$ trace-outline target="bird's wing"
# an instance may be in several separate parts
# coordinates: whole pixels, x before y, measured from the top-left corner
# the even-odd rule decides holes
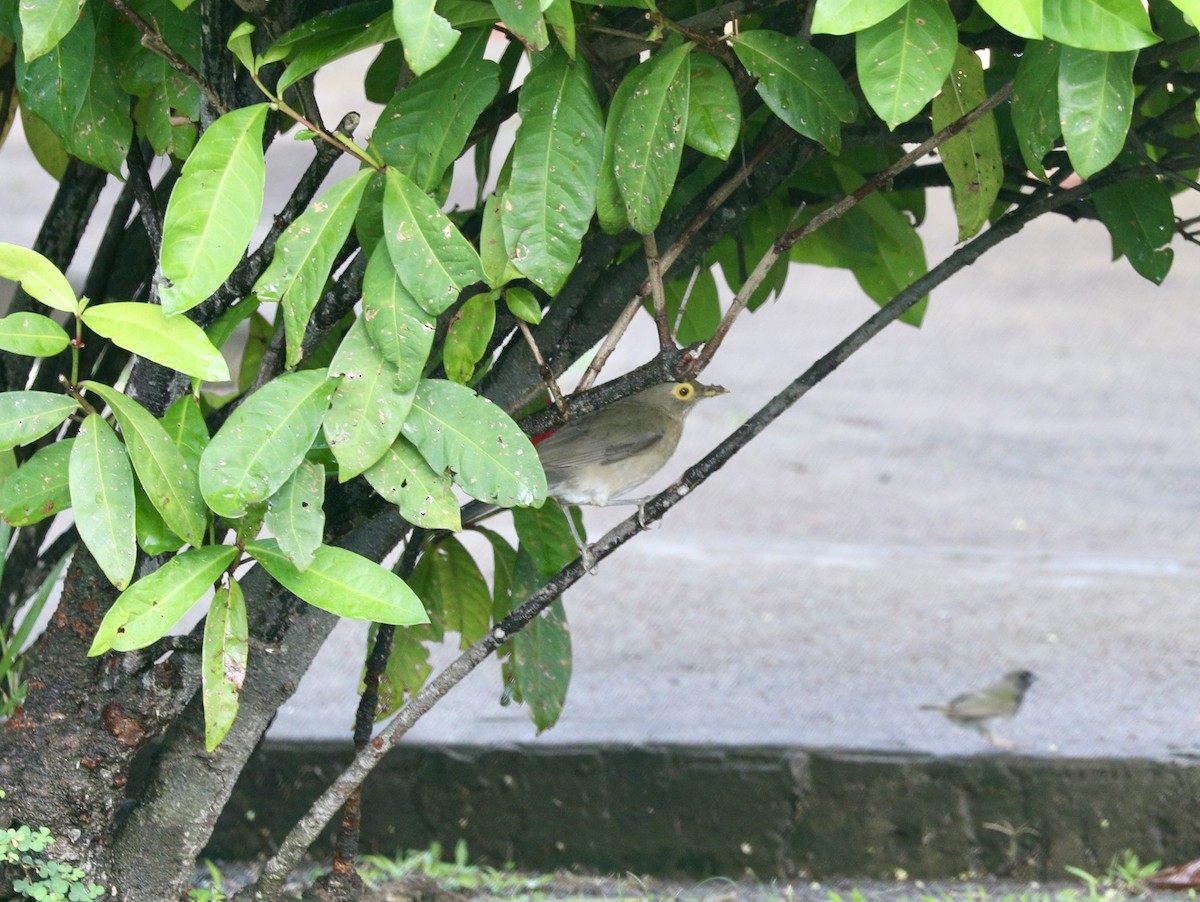
[[[546,469],[574,468],[588,464],[608,464],[623,461],[652,447],[663,440],[667,425],[667,417],[653,406],[626,404],[605,409],[577,423],[569,423],[535,446]]]
[[[952,713],[959,717],[970,718],[986,718],[1010,715],[1015,712],[1017,700],[1011,687],[1004,685],[996,685],[974,692],[965,694],[954,699],[949,706]]]

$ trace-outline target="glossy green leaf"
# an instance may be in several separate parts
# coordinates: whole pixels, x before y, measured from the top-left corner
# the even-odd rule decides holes
[[[817,34],[831,34],[844,35],[859,32],[881,21],[904,5],[905,0],[817,0],[812,21],[812,33]]]
[[[541,4],[535,0],[492,0],[492,4],[502,24],[522,41],[530,51],[545,49],[549,44],[549,33],[543,18]]]
[[[135,534],[138,547],[150,556],[176,552],[188,543],[169,528],[159,512],[153,505],[141,485],[135,480],[134,488],[135,506]]]
[[[250,22],[242,22],[231,31],[226,41],[226,47],[245,68],[253,74],[257,74],[260,67],[256,60],[251,35],[257,30],[255,25]]]
[[[482,56],[489,36],[487,31],[480,29],[464,36],[454,50],[437,68],[413,82],[392,97],[381,114],[371,141],[386,163],[399,169],[424,191],[432,191],[440,185],[447,170],[461,154],[480,114],[492,102],[499,88],[499,66]]]
[[[241,259],[258,222],[263,202],[265,174],[262,139],[268,104],[259,104],[228,112],[208,127],[187,159],[180,178],[169,199],[164,219],[161,272],[169,282],[159,292],[166,313],[186,312],[216,292]]]
[[[73,155],[121,178],[132,135],[129,94],[122,87],[117,76],[118,62],[124,48],[115,47],[110,31],[102,26],[93,29],[95,34],[94,60],[86,90],[67,141],[68,147]],[[80,24],[94,16],[99,23],[117,18],[116,12],[105,6],[88,4]]]
[[[364,477],[381,496],[398,507],[401,515],[411,524],[428,529],[449,529],[455,531],[461,530],[460,511],[458,501],[452,489],[451,479],[448,473],[435,471],[416,448],[401,436],[385,453],[381,459],[365,472]]]
[[[70,507],[70,496],[68,466],[74,439],[66,439],[40,449],[0,484],[0,519],[11,526],[20,527],[34,524]]]
[[[1063,46],[1061,53],[1058,82],[1058,95],[1060,120],[1069,158],[1077,173],[1086,179],[1103,169],[1117,157],[1124,145],[1131,121],[1134,96],[1133,71],[1137,56],[1137,52],[1111,53]]]
[[[568,513],[558,502],[544,504],[539,508],[513,508],[513,520],[521,548],[531,556],[541,577],[551,577],[580,556],[580,551],[567,520]]]
[[[1058,104],[1058,71],[1061,45],[1053,42],[1028,42],[1018,67],[1014,85],[1011,116],[1022,157],[1029,171],[1036,177],[1045,181],[1046,177],[1043,160],[1062,134]]]
[[[553,296],[559,290],[577,261],[582,238],[596,209],[595,188],[602,155],[604,124],[587,65],[579,58],[573,64],[560,48],[540,57],[521,86],[518,105],[520,120],[512,155],[512,173],[505,194],[501,221],[505,244],[515,267]]]
[[[55,134],[43,119],[34,114],[25,106],[21,104],[20,114],[26,141],[34,157],[40,166],[57,181],[61,181],[65,173],[70,157],[64,141]]]
[[[1161,39],[1153,32],[1144,4],[1139,0],[1054,0],[1045,4],[1042,24],[1045,37],[1062,43],[1068,47],[1098,51],[1132,51],[1156,43]]]
[[[422,556],[410,579],[412,589],[421,599],[432,620],[438,623],[443,630],[460,633],[460,648],[466,648],[485,635],[491,624],[492,599],[488,585],[470,553],[455,537],[446,537],[432,544]]]
[[[739,36],[733,44],[734,51],[750,73],[758,79],[756,90],[770,109],[795,131],[820,143],[834,154],[841,152],[841,123],[853,121],[857,113],[857,103],[834,64],[823,54],[808,44],[790,36],[767,30],[753,30]]]
[[[1030,39],[1038,40],[1042,39],[1043,0],[979,0],[979,5],[1003,28],[1013,34]]]
[[[716,58],[704,53],[693,53],[690,58],[690,81],[688,125],[685,141],[688,146],[719,159],[728,159],[740,135],[742,122],[740,101],[729,71]]]
[[[135,510],[133,475],[125,449],[109,425],[97,414],[87,415],[74,442],[69,461],[69,484],[76,525],[81,538],[104,573],[117,588],[126,589],[133,575],[137,551],[134,526]]]
[[[576,25],[571,0],[551,0],[550,4],[542,3],[543,15],[547,24],[552,28],[559,42],[570,59],[574,60],[576,56]]]
[[[53,356],[66,349],[71,339],[63,328],[47,316],[29,312],[17,312],[0,319],[0,350],[35,357],[48,357]]]
[[[110,387],[90,381],[82,383],[88,390],[101,398],[114,412],[121,427],[129,457],[140,482],[150,501],[171,530],[195,546],[201,544],[207,524],[207,509],[199,490],[197,470],[190,467],[161,424],[139,403]]]
[[[1002,185],[1004,176],[999,137],[994,115],[990,112],[978,119],[970,126],[941,145],[939,154],[952,184],[955,210],[958,222],[958,240],[964,241],[976,234],[987,221]],[[953,68],[943,89],[932,103],[932,121],[934,132],[938,131],[972,111],[987,99],[981,60],[974,52],[960,45]]]
[[[83,4],[82,0],[38,0],[38,2],[18,4],[22,35],[21,45],[25,60],[30,61],[46,53],[61,41],[77,22]]]
[[[1099,189],[1092,196],[1100,218],[1112,236],[1114,248],[1128,258],[1135,271],[1156,284],[1161,284],[1169,271],[1173,258],[1173,250],[1168,246],[1174,234],[1175,220],[1170,193],[1165,183],[1153,177],[1120,183]]]
[[[488,294],[477,294],[467,300],[451,319],[448,328],[443,351],[443,362],[447,377],[451,380],[463,384],[468,383],[474,374],[476,366],[486,352],[495,324],[495,302]]]
[[[504,203],[504,192],[497,192],[489,196],[484,202],[479,242],[481,262],[488,285],[493,288],[497,288],[522,277],[522,273],[514,267],[506,245],[503,229],[502,214]]]
[[[396,369],[394,387],[397,392],[407,392],[415,387],[421,376],[430,353],[436,329],[436,317],[426,312],[402,285],[385,247],[380,247],[370,256],[363,282],[363,321],[373,344]]]
[[[278,241],[272,261],[255,284],[253,291],[261,301],[282,303],[287,348],[286,365],[289,370],[298,364],[303,354],[303,341],[308,322],[324,289],[335,261],[349,235],[362,194],[373,171],[364,169],[326,189],[284,232]]]
[[[414,73],[419,76],[436,66],[452,50],[460,35],[447,20],[435,12],[435,0],[393,0],[393,22],[404,48],[404,58]]]
[[[297,468],[316,438],[335,386],[326,376],[325,370],[306,370],[277,377],[250,396],[233,413],[210,442],[200,458],[200,489],[210,508],[222,517],[236,518],[244,515],[250,505],[266,500],[278,490]]]
[[[198,473],[202,453],[209,442],[208,430],[199,401],[193,396],[189,394],[180,398],[169,407],[161,421],[162,425],[173,443],[179,450],[190,469]]]
[[[402,285],[426,312],[437,316],[454,302],[463,288],[483,279],[482,267],[477,252],[435,202],[402,173],[389,166],[384,197],[384,218],[386,247]]]
[[[944,0],[908,0],[899,11],[856,35],[856,65],[864,95],[874,111],[892,128],[915,117],[941,88],[953,64],[957,45],[957,27],[953,16]]]
[[[308,603],[342,617],[401,625],[428,623],[428,617],[419,599],[401,579],[380,565],[347,549],[324,545],[318,548],[308,569],[301,572],[288,560],[274,540],[248,542],[245,549],[285,588]]]
[[[652,69],[647,62],[635,67],[626,74],[613,96],[608,108],[602,148],[602,157],[597,186],[597,218],[603,230],[610,234],[617,234],[630,227],[628,217],[615,171],[615,161],[617,138],[617,128],[622,119],[629,100]]]
[[[412,403],[412,389],[402,392],[396,389],[396,368],[385,359],[370,339],[364,320],[360,317],[352,326],[344,338],[329,370],[331,376],[342,376],[323,424],[324,434],[339,467],[339,481],[344,482],[362,473],[380,459],[395,440]]]
[[[419,450],[436,472],[452,469],[457,484],[471,497],[506,507],[535,505],[544,501],[546,489],[545,478],[537,455],[527,437],[502,409],[468,388],[445,380],[426,379],[419,383],[411,412],[403,425],[403,433]]]
[[[646,235],[657,226],[678,174],[686,133],[690,86],[689,55],[694,45],[687,43],[654,57],[647,64],[651,69],[641,80],[636,90],[629,96],[616,128],[613,161],[614,174],[632,229]]]
[[[23,288],[31,297],[54,309],[73,314],[78,313],[79,303],[67,279],[55,265],[40,253],[17,245],[0,242],[0,278],[20,282]]]
[[[240,693],[246,677],[249,647],[247,614],[243,593],[237,581],[231,578],[228,586],[217,587],[206,618],[202,649],[202,694],[205,716],[205,742],[207,751],[212,752],[224,738],[236,717]]]
[[[342,9],[335,9],[329,16],[329,20],[338,26],[321,30],[306,39],[291,38],[292,47],[288,48],[288,64],[277,84],[277,90],[281,92],[305,77],[317,71],[329,63],[356,52],[398,38],[391,10],[380,11],[381,4],[357,3]],[[277,46],[285,43],[305,25],[281,37],[276,46],[268,50],[268,55],[273,55],[283,50]],[[319,17],[309,21],[316,26],[321,22]]]
[[[63,394],[38,391],[13,391],[0,393],[0,452],[34,441],[59,427],[66,418],[77,409],[78,405],[73,399]]]
[[[214,545],[186,551],[171,558],[159,569],[140,579],[121,594],[105,616],[88,653],[91,657],[109,650],[128,651],[148,646],[165,636],[191,608],[211,590],[214,583],[237,557],[239,551],[234,546]]]
[[[511,314],[527,323],[535,325],[541,322],[542,316],[542,310],[539,302],[532,292],[525,288],[518,286],[512,286],[505,290],[504,295],[506,306]]]
[[[73,140],[75,120],[86,99],[96,57],[96,33],[93,16],[84,14],[58,44],[45,54],[27,62],[23,54],[16,54],[15,73],[23,107],[39,119],[62,141],[69,144]]]
[[[167,316],[161,306],[139,302],[112,302],[88,307],[81,317],[88,328],[128,351],[185,374],[206,381],[224,381],[230,378],[228,366],[220,351],[214,347],[200,327],[183,316]]]
[[[512,637],[511,665],[516,684],[522,699],[529,708],[531,718],[539,733],[553,726],[557,721],[565,704],[572,668],[572,653],[569,628],[560,598]]]
[[[268,502],[264,525],[275,538],[285,557],[301,572],[307,569],[324,537],[325,515],[323,507],[325,495],[325,474],[323,466],[303,460],[298,468]]]

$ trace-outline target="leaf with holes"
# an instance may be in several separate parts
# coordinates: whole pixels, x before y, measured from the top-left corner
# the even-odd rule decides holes
[[[384,498],[398,507],[401,515],[410,523],[426,529],[448,529],[459,532],[461,526],[459,505],[452,488],[452,482],[448,473],[435,471],[413,445],[402,437],[397,439],[381,458],[364,475],[369,484]]]
[[[283,554],[302,572],[312,563],[316,550],[321,544],[324,536],[325,516],[323,508],[325,493],[325,475],[323,466],[303,460],[298,468],[268,502],[264,525],[276,539]]]
[[[407,392],[416,386],[421,377],[431,350],[436,328],[436,316],[427,313],[404,287],[395,271],[385,247],[378,247],[370,256],[363,281],[363,320],[372,343],[395,368],[395,389],[399,392]]]
[[[445,380],[426,379],[419,383],[411,411],[403,426],[403,433],[419,450],[435,471],[452,470],[455,482],[471,497],[506,507],[538,505],[546,498],[545,476],[533,446],[517,425],[502,409],[468,388]]]
[[[513,637],[510,662],[516,686],[524,703],[528,705],[531,718],[539,733],[553,726],[557,721],[564,707],[572,670],[572,653],[569,629],[561,599],[557,599]]]

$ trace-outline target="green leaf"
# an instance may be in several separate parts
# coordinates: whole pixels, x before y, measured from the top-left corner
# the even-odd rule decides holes
[[[480,29],[465,36],[441,65],[393,96],[381,114],[371,140],[386,163],[402,171],[423,191],[434,191],[442,182],[447,170],[460,155],[480,114],[491,103],[499,89],[499,68],[496,63],[483,57],[488,37],[488,31]]]
[[[264,103],[235,110],[219,118],[205,131],[185,163],[180,178],[170,197],[164,219],[161,264],[162,275],[170,282],[159,293],[166,313],[186,312],[216,292],[241,259],[258,222],[263,202],[265,175],[262,139],[268,105]]]
[[[79,303],[67,279],[51,261],[36,251],[12,244],[0,243],[0,277],[21,283],[22,287],[30,296],[51,308],[76,315],[79,310]]]
[[[728,159],[740,135],[742,122],[740,102],[731,75],[719,61],[705,53],[693,53],[690,58],[690,85],[687,132],[685,138],[687,145],[701,152],[724,160]]]
[[[1173,258],[1173,250],[1167,246],[1173,237],[1175,222],[1170,193],[1165,183],[1153,177],[1120,183],[1097,190],[1092,196],[1101,220],[1111,234],[1115,249],[1126,256],[1136,271],[1145,278],[1157,284],[1161,284],[1170,268]]]
[[[488,285],[493,288],[497,288],[521,277],[522,273],[514,267],[506,245],[503,231],[502,214],[504,203],[504,192],[496,192],[489,196],[484,203],[479,239],[481,262]]]
[[[856,39],[856,64],[863,92],[872,108],[891,129],[915,117],[942,87],[954,61],[957,44],[957,27],[953,16],[944,0],[908,0],[899,11],[866,30],[858,33]]]
[[[206,381],[224,381],[230,378],[228,366],[219,350],[214,347],[200,327],[183,316],[168,316],[160,306],[139,302],[111,302],[87,308],[82,315],[83,321],[90,329],[128,351],[185,374]]]
[[[609,104],[602,147],[602,158],[597,187],[597,218],[603,230],[610,234],[617,234],[629,228],[629,222],[615,170],[615,159],[618,125],[622,119],[629,100],[652,69],[649,63],[642,63],[628,72],[619,85]]]
[[[580,551],[567,520],[568,514],[560,504],[556,502],[545,504],[539,508],[513,508],[513,519],[521,549],[530,555],[542,577],[551,577],[580,556]]]
[[[1135,51],[1112,53],[1063,46],[1059,65],[1058,92],[1060,120],[1069,158],[1079,176],[1086,179],[1103,169],[1117,157],[1124,145],[1131,121],[1134,98],[1133,69],[1138,55]]]
[[[963,242],[976,234],[987,221],[1003,182],[1004,172],[998,132],[993,114],[989,112],[961,132],[942,144],[939,153],[952,185],[955,210],[958,221],[958,239]],[[974,52],[960,45],[953,68],[942,91],[934,100],[932,106],[932,121],[934,132],[938,131],[975,109],[986,100],[982,63]]]
[[[401,515],[413,525],[429,529],[449,529],[458,532],[461,528],[460,511],[449,473],[435,471],[416,448],[401,436],[364,475],[369,484],[384,498],[398,507]]]
[[[69,463],[70,494],[77,528],[81,538],[105,574],[116,587],[124,589],[128,586],[136,564],[135,507],[132,470],[124,448],[109,425],[97,414],[87,415],[72,448]]]
[[[435,471],[452,470],[457,484],[471,497],[506,507],[535,505],[544,501],[546,489],[545,477],[533,446],[519,428],[501,408],[467,388],[448,381],[427,379],[419,383],[411,412],[403,425],[403,433],[419,450]]]
[[[206,750],[212,752],[226,735],[237,714],[240,693],[246,676],[248,661],[248,624],[244,596],[238,583],[231,578],[227,587],[217,587],[206,618],[202,650],[202,694],[205,716],[205,736]]]
[[[363,319],[372,343],[395,368],[394,387],[397,392],[405,393],[414,388],[420,379],[431,350],[436,328],[436,317],[426,312],[403,286],[384,247],[379,247],[371,254],[363,280]]]
[[[557,721],[565,704],[572,668],[572,656],[570,635],[562,602],[559,598],[512,638],[511,666],[516,685],[522,699],[529,707],[531,718],[539,733],[553,726]]]
[[[1043,160],[1062,134],[1058,104],[1058,74],[1061,45],[1053,42],[1031,42],[1026,43],[1026,48],[1018,67],[1014,85],[1011,115],[1023,160],[1030,172],[1043,181],[1047,180]]]
[[[540,304],[532,292],[519,286],[512,286],[504,290],[504,295],[506,306],[511,314],[527,323],[535,325],[540,323],[542,318],[542,312]]]
[[[309,320],[322,293],[335,261],[350,232],[362,193],[374,171],[365,168],[352,176],[327,188],[284,232],[277,245],[271,262],[252,290],[260,300],[282,303],[287,349],[286,368],[294,368],[303,355],[302,343]]]
[[[547,24],[552,27],[568,57],[573,60],[576,58],[576,31],[574,15],[570,0],[552,0],[548,5],[543,2],[543,14]]]
[[[428,626],[398,628],[394,635],[391,651],[378,688],[379,699],[376,714],[376,722],[386,719],[396,712],[409,699],[419,691],[433,670],[429,660],[429,649],[424,643],[428,641],[441,641],[433,636],[433,630]],[[373,643],[376,628],[372,627],[369,641]]]
[[[274,540],[247,542],[246,550],[285,588],[308,603],[342,617],[401,625],[428,623],[428,617],[419,599],[403,581],[388,570],[368,559],[346,549],[325,545],[318,548],[308,569],[301,572],[288,560]]]
[[[795,131],[820,143],[832,153],[841,153],[841,122],[852,122],[857,115],[857,103],[834,64],[823,54],[808,44],[781,33],[765,30],[753,30],[739,36],[733,43],[734,52],[750,73],[758,79],[756,90],[770,109]]]
[[[322,30],[303,40],[293,37],[306,26],[302,25],[281,37],[266,53],[268,57],[283,51],[281,45],[289,44],[288,50],[289,62],[277,85],[277,91],[281,93],[287,88],[331,62],[353,53],[398,38],[391,10],[372,15],[381,8],[381,4],[357,3],[329,14],[327,23],[320,16],[308,21]]]
[[[73,399],[62,394],[39,391],[12,391],[0,393],[0,451],[4,451],[33,441],[58,428],[67,417],[77,409],[78,405]]]
[[[94,656],[110,650],[128,651],[148,646],[164,636],[212,588],[213,584],[237,557],[238,551],[234,546],[214,545],[189,550],[173,557],[157,570],[134,583],[119,596],[103,619],[87,655]]]
[[[42,119],[28,110],[25,106],[21,105],[20,111],[23,130],[31,152],[41,167],[57,181],[61,181],[65,173],[70,157],[63,140],[56,135]]]
[[[251,505],[266,500],[278,490],[297,468],[316,438],[335,386],[326,376],[326,370],[308,370],[278,376],[257,391],[235,410],[204,450],[200,467],[200,489],[210,508],[220,516],[234,518],[243,516]]]
[[[258,74],[259,66],[256,61],[253,43],[250,36],[256,31],[256,26],[250,22],[243,22],[231,31],[226,42],[226,47],[251,74]]]
[[[199,490],[197,470],[190,467],[161,424],[139,403],[110,387],[99,383],[87,381],[82,384],[105,401],[114,412],[121,427],[129,457],[149,500],[171,530],[195,546],[202,543],[207,523],[207,510]]]
[[[38,0],[38,2],[18,4],[22,33],[21,47],[27,62],[45,54],[60,42],[78,21],[83,4],[82,0]]]
[[[452,50],[459,38],[459,32],[452,28],[449,22],[435,12],[435,0],[393,0],[393,22],[404,48],[404,57],[414,73],[419,76],[436,66]]]
[[[490,627],[492,602],[489,587],[472,556],[455,537],[446,537],[431,545],[422,556],[410,579],[413,591],[420,597],[431,618],[445,630],[460,633],[460,648],[466,648],[485,635]]]
[[[1043,0],[979,0],[979,5],[1003,28],[1013,34],[1030,39],[1038,40],[1042,39]]]
[[[31,312],[17,312],[0,319],[0,350],[35,357],[51,357],[63,351],[69,345],[70,339],[65,330],[49,317]]]
[[[169,529],[158,510],[152,504],[142,486],[135,480],[134,488],[135,506],[135,534],[138,547],[151,556],[180,551],[186,541]]]
[[[75,119],[86,99],[96,57],[96,38],[94,21],[92,15],[83,15],[60,42],[44,55],[27,62],[22,54],[15,56],[15,72],[23,107],[42,121],[62,141],[70,143],[74,136]]]
[[[1161,39],[1153,32],[1144,4],[1139,0],[1054,0],[1045,5],[1042,26],[1046,38],[1062,42],[1067,47],[1097,51],[1133,51],[1156,43]]]
[[[397,391],[395,369],[372,343],[363,319],[359,318],[350,328],[330,366],[330,376],[342,376],[323,424],[324,434],[339,467],[339,481],[344,482],[362,473],[379,460],[396,439],[412,402],[412,389],[402,392]]]
[[[303,460],[298,468],[269,501],[264,521],[264,525],[276,539],[285,557],[301,572],[307,569],[324,537],[325,515],[323,508],[325,493],[325,474],[323,466]]]
[[[582,240],[596,208],[596,183],[602,157],[604,126],[601,111],[592,87],[590,71],[582,58],[572,63],[560,48],[539,58],[521,86],[518,103],[520,120],[512,153],[512,174],[505,192],[501,220],[505,244],[515,267],[553,296],[559,290],[577,261]]]
[[[72,154],[121,178],[132,135],[129,94],[122,88],[117,76],[118,60],[124,52],[124,45],[116,48],[111,30],[102,26],[104,21],[117,18],[116,12],[108,7],[89,4],[89,8],[101,24],[94,29],[95,57],[86,90],[67,141]],[[91,17],[85,12],[84,20]]]
[[[495,324],[495,301],[487,294],[477,294],[466,301],[450,320],[443,350],[443,361],[447,376],[450,380],[463,384],[471,380],[476,366],[486,352]]]
[[[905,0],[817,0],[812,21],[812,33],[845,35],[860,32],[881,21],[904,5]]]
[[[478,253],[435,202],[402,173],[389,166],[384,197],[384,218],[386,247],[402,285],[427,313],[437,316],[458,299],[459,291],[484,278]]]
[[[209,442],[208,430],[199,401],[193,395],[187,394],[177,400],[168,408],[161,421],[163,426],[169,437],[179,450],[190,469],[198,474],[202,452]]]
[[[70,495],[68,471],[70,453],[75,439],[66,439],[40,449],[0,484],[0,519],[11,526],[20,527],[34,524],[70,507]]]
[[[655,56],[649,61],[650,70],[641,80],[638,88],[628,98],[616,128],[613,158],[614,175],[632,228],[641,234],[648,234],[657,226],[678,174],[686,133],[690,86],[689,55],[694,45],[686,43],[672,50]]]
[[[541,4],[532,0],[492,0],[492,4],[503,25],[516,36],[532,51],[545,49],[549,44],[549,35],[541,10]]]

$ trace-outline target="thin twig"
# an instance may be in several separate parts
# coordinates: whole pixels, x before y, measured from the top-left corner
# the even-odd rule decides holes
[[[204,94],[211,106],[221,114],[228,112],[228,107],[216,91],[190,63],[165,41],[155,24],[150,23],[129,6],[125,0],[107,0],[110,6],[117,10],[125,19],[137,27],[142,33],[141,45],[161,56],[175,69],[195,83]]]
[[[675,341],[678,342],[678,334],[688,307],[689,301],[703,267],[699,264],[694,267],[691,276],[682,296],[674,321],[671,327],[671,333]]]
[[[566,404],[563,392],[557,382],[551,369],[545,360],[528,325],[524,320],[517,318],[517,326],[529,348],[541,375],[550,392],[554,403],[565,416],[566,413]]]
[[[601,370],[625,333],[642,304],[643,298],[639,293],[628,303],[603,339],[586,371],[576,387],[575,392],[585,391],[593,385]]]
[[[666,312],[665,294],[663,287],[662,273],[656,240],[653,231],[643,236],[644,251],[646,259],[655,320],[661,349],[672,346],[672,340]]]
[[[746,307],[750,299],[776,262],[795,244],[827,223],[842,217],[865,198],[884,187],[897,175],[913,165],[920,159],[962,131],[1003,102],[1011,95],[1013,84],[1009,82],[977,107],[945,127],[866,182],[853,192],[820,212],[805,224],[780,236],[763,255],[740,289],[718,327],[695,361],[693,375],[701,372],[711,361],[733,324]]]

